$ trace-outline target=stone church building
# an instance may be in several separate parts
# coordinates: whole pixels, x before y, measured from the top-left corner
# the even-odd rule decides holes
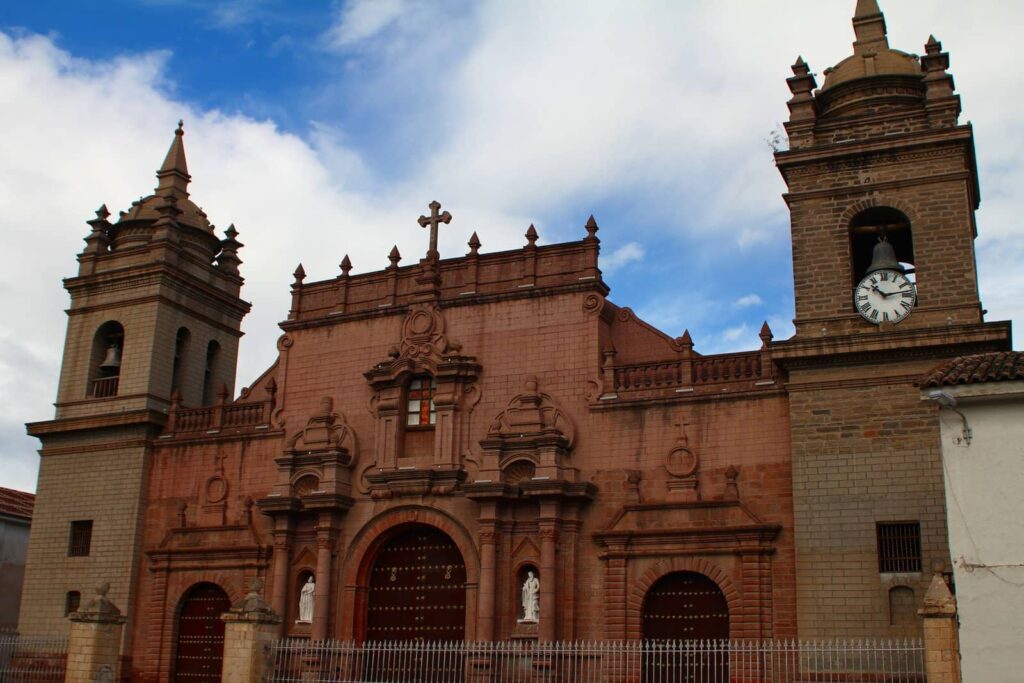
[[[128,618],[122,649],[127,671],[140,680],[169,680],[218,664],[219,615],[245,594],[250,578],[264,578],[266,599],[283,618],[280,634],[314,639],[427,640],[847,637],[919,635],[918,609],[936,563],[949,563],[937,407],[919,396],[918,377],[960,354],[1010,349],[1010,324],[984,321],[973,254],[979,193],[972,128],[959,122],[960,103],[941,43],[930,37],[921,57],[889,48],[883,16],[874,0],[857,1],[853,54],[817,78],[799,57],[792,67],[788,149],[775,153],[791,213],[796,335],[777,341],[765,324],[760,349],[703,356],[687,334],[673,339],[611,300],[600,269],[599,225],[591,217],[575,242],[539,246],[532,225],[520,249],[483,253],[475,233],[463,255],[439,255],[435,235],[453,218],[435,202],[419,220],[433,235],[424,258],[403,266],[396,248],[381,271],[353,275],[346,256],[336,278],[312,283],[298,267],[275,363],[236,395],[233,387],[241,321],[251,306],[241,298],[240,243],[233,225],[220,238],[189,194],[183,130],[178,127],[152,193],[114,217],[102,206],[90,223],[77,275],[64,280],[71,302],[55,418],[28,425],[43,447],[20,619],[22,633],[65,633],[67,615],[104,580]],[[529,573],[539,580],[536,607],[523,611]]]

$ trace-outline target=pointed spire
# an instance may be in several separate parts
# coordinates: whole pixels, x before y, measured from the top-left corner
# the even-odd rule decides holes
[[[474,231],[471,236],[469,240],[468,245],[470,248],[470,255],[477,255],[481,246],[481,243],[478,237],[476,232]]]
[[[105,203],[98,208],[95,212],[96,217],[102,221],[107,219],[110,215],[109,209],[107,207]]]
[[[857,2],[854,19],[871,17],[882,14],[877,1],[878,0],[858,0]]]
[[[761,329],[760,328],[759,336],[762,342],[762,347],[765,348],[773,338],[773,334],[766,320],[764,322]]]
[[[879,7],[877,0],[858,0],[853,21],[856,39],[853,46],[855,55],[865,55],[883,50],[888,49],[887,31],[884,17]]]
[[[684,350],[688,351],[692,350],[693,346],[693,342],[690,334],[688,330],[689,329],[685,329],[683,335],[679,338],[676,339],[677,344]]]
[[[294,285],[301,285],[306,276],[303,266],[300,262],[293,274],[295,280]]]
[[[191,177],[188,172],[183,140],[184,133],[183,126],[183,121],[179,120],[178,127],[175,131],[173,139],[162,166],[157,172],[158,184],[155,194],[159,196],[174,196],[178,199],[184,199],[188,197],[187,187]]]
[[[343,277],[348,277],[350,272],[352,268],[352,264],[348,255],[346,254],[343,258],[339,266],[342,272]]]
[[[401,259],[400,252],[395,244],[389,254],[390,269],[396,269]]]
[[[535,246],[535,244],[539,236],[535,227],[532,223],[525,234],[528,241],[528,245],[527,246],[531,247]]]
[[[596,234],[599,228],[593,215],[591,214],[588,219],[585,225],[585,229],[587,233],[585,240],[597,240]]]

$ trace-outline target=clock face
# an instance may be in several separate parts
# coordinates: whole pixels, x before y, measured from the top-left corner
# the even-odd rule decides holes
[[[870,323],[880,324],[884,322],[898,323],[909,315],[916,303],[916,290],[914,284],[902,273],[897,270],[880,270],[869,274],[862,279],[854,290],[854,304],[861,316]]]

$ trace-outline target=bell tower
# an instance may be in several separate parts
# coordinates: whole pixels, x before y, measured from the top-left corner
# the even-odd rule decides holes
[[[775,161],[789,189],[784,196],[791,213],[796,335],[772,346],[773,357],[786,369],[792,448],[799,637],[900,637],[921,635],[916,617],[896,623],[892,618],[906,602],[916,615],[934,561],[949,565],[937,409],[921,399],[915,381],[938,362],[965,354],[1010,348],[1010,324],[983,322],[975,262],[976,212],[980,199],[972,126],[959,123],[960,102],[941,42],[929,36],[920,57],[889,47],[885,19],[876,0],[857,0],[853,21],[853,54],[825,71],[821,88],[807,63],[798,56],[789,79],[789,149],[775,153]],[[914,558],[895,572],[883,556],[892,537]],[[835,614],[855,615],[837,624]]]
[[[28,432],[42,441],[38,490],[30,539],[19,627],[23,633],[65,633],[65,612],[76,594],[85,595],[103,581],[111,584],[110,599],[127,611],[132,611],[139,567],[142,512],[145,504],[150,447],[164,425],[172,397],[187,407],[214,403],[218,391],[232,391],[241,321],[250,305],[239,297],[241,285],[238,232],[231,225],[219,239],[203,210],[190,199],[183,126],[180,122],[159,172],[155,193],[136,201],[113,222],[105,205],[96,211],[79,260],[79,273],[63,281],[71,299],[54,420],[28,424]]]

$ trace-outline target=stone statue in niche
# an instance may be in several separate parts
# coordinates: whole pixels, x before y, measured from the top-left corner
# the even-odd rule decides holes
[[[518,621],[521,623],[537,623],[539,615],[539,580],[535,575],[533,571],[529,571],[521,589],[522,599],[523,618]]]
[[[314,579],[311,575],[301,589],[299,603],[299,614],[298,623],[310,623],[313,621],[315,585]]]

